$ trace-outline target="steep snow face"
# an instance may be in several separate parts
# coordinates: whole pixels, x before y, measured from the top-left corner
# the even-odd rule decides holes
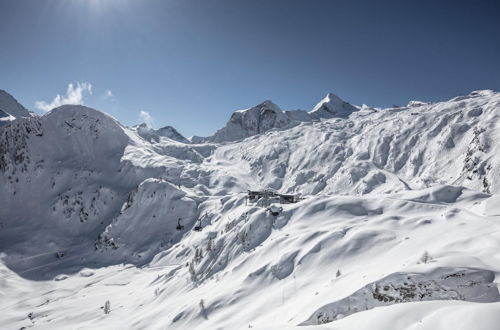
[[[10,121],[16,118],[23,117],[30,117],[33,115],[25,108],[12,96],[4,90],[0,90],[0,126],[7,121]]]
[[[333,93],[329,93],[326,97],[317,104],[309,113],[313,118],[317,119],[322,118],[345,117],[349,116],[353,112],[358,111],[358,108],[348,103],[341,99]]]
[[[150,176],[153,172],[134,167],[130,162],[122,159],[131,140],[128,131],[112,118],[98,111],[82,106],[70,105],[54,109],[42,117],[19,118],[0,130],[0,198],[8,207],[0,207],[0,220],[3,228],[0,232],[0,250],[10,254],[4,261],[8,266],[20,271],[32,268],[51,259],[54,254],[46,255],[46,259],[42,258],[19,261],[19,256],[37,254],[42,250],[61,250],[81,244],[88,247],[78,250],[83,254],[92,250],[90,243],[95,241],[99,234],[118,212],[131,191],[143,180]],[[40,276],[35,272],[28,272],[24,276]],[[72,261],[80,265],[82,261],[77,258]]]
[[[60,271],[60,267],[77,269],[87,265],[102,265],[132,260],[138,263],[146,263],[165,244],[179,238],[168,231],[171,227],[162,227],[168,216],[184,213],[187,226],[195,221],[196,205],[183,191],[174,189],[162,179],[178,184],[194,185],[195,177],[190,176],[185,180],[177,180],[181,174],[202,161],[205,155],[210,154],[211,146],[192,147],[166,138],[157,145],[153,145],[139,136],[137,131],[120,125],[114,118],[88,107],[76,105],[66,105],[54,109],[40,117],[19,118],[0,129],[0,198],[8,207],[0,207],[0,251],[8,253],[4,263],[29,278],[49,276],[54,273],[38,274],[36,268],[54,257],[54,253],[45,254],[39,258],[25,260],[23,256],[37,254],[39,250],[78,252],[79,258],[67,258],[54,272]],[[148,253],[142,251],[139,244],[134,245],[140,258],[124,259],[123,254],[112,254],[107,257],[94,253],[94,243],[103,237],[114,237],[118,244],[125,240],[127,245],[131,244],[120,230],[135,230],[135,226],[142,226],[137,222],[128,223],[130,214],[134,220],[152,218],[158,220],[148,222],[153,232],[159,234],[143,241],[151,246]],[[138,198],[142,203],[121,214],[122,207],[137,191],[139,186],[139,196],[151,194],[162,198],[154,201],[165,208],[153,214],[145,213],[148,197]],[[142,182],[151,177],[160,178],[155,181]],[[116,222],[112,230],[110,225],[112,221]],[[150,243],[152,239],[161,243]]]
[[[96,241],[96,249],[103,253],[102,258],[108,258],[114,262],[132,262],[140,264],[149,261],[155,254],[170,247],[181,240],[182,236],[196,223],[197,209],[197,202],[173,185],[163,180],[153,179],[147,179],[139,184],[136,190],[131,193],[122,208],[119,215],[106,228]],[[136,231],[141,228],[140,236]]]

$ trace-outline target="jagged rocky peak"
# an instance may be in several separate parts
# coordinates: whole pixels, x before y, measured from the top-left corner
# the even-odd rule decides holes
[[[166,137],[179,142],[185,143],[189,143],[189,140],[179,133],[174,127],[170,126],[166,126],[156,130],[156,131],[159,136]]]
[[[345,117],[354,112],[360,109],[343,100],[336,95],[332,93],[328,93],[309,113],[313,118],[324,118],[341,117]]]
[[[150,142],[159,142],[161,137],[165,137],[178,142],[185,143],[189,143],[191,142],[178,132],[174,127],[170,126],[166,126],[156,130],[156,129],[150,127],[145,123],[140,124],[134,127],[139,135],[146,140]]]
[[[232,115],[226,126],[216,132],[212,138],[214,142],[234,141],[262,133],[274,128],[281,128],[289,126],[292,122],[292,119],[275,104],[271,100],[267,100],[251,108],[235,111]]]
[[[239,110],[235,111],[232,115],[230,121],[237,121],[243,119],[250,119],[253,117],[257,117],[263,115],[267,112],[271,112],[277,114],[282,113],[282,110],[275,104],[271,100],[267,100],[253,107],[247,109]]]
[[[11,95],[5,91],[0,89],[0,126],[2,123],[6,123],[20,117],[31,117],[32,113],[30,112],[23,106]]]

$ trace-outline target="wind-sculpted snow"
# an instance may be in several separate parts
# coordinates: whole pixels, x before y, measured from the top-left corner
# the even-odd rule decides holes
[[[491,92],[477,92],[460,100],[402,108],[379,110],[368,109],[354,112],[346,119],[335,119],[304,123],[284,131],[271,131],[243,141],[218,147],[211,161],[238,163],[253,175],[254,182],[246,184],[306,194],[329,193],[347,193],[364,194],[372,192],[388,192],[409,189],[421,189],[436,184],[448,184],[461,185],[486,192],[497,192],[500,184],[499,177],[500,163],[494,160],[499,147],[493,142],[500,134],[496,124],[499,120],[500,94]],[[474,108],[474,116],[469,115]]]
[[[500,93],[481,91],[440,103],[411,102],[407,107],[380,109],[352,106],[330,94],[312,111],[283,111],[269,102],[238,112],[227,126],[210,138],[187,141],[123,126],[107,114],[82,106],[63,106],[41,116],[14,119],[0,129],[0,328],[32,328],[187,329],[295,328],[301,323],[331,322],[320,328],[396,330],[405,329],[447,329],[464,324],[492,330],[498,328],[500,311],[497,288],[500,260],[499,194],[500,184],[498,153]],[[262,199],[251,203],[246,197],[247,190],[269,189],[301,195],[298,203],[284,204]]]

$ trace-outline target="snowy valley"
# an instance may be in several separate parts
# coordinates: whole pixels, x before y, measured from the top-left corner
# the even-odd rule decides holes
[[[284,110],[270,101],[233,113],[226,125],[211,136],[185,138],[173,127],[154,129],[144,124],[128,128],[103,112],[81,105],[63,105],[41,116],[31,113],[6,92],[0,90],[0,329],[245,329],[500,329],[500,185],[500,93],[484,89],[443,102],[411,102],[406,106],[383,109],[352,105],[330,93],[311,110]],[[281,203],[275,198],[248,199],[248,190],[297,196],[297,203]]]

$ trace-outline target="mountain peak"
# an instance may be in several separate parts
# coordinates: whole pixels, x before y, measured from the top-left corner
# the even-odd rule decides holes
[[[136,130],[139,135],[143,138],[150,142],[154,141],[155,142],[159,142],[161,137],[165,137],[178,142],[187,143],[191,142],[178,132],[174,127],[170,126],[165,126],[159,129],[154,129],[146,123],[142,123],[132,127],[136,129]]]
[[[213,135],[212,140],[218,142],[233,141],[243,139],[250,136],[260,134],[274,128],[282,128],[290,125],[291,120],[280,108],[280,107],[269,100],[265,100],[257,105],[250,108],[235,111],[232,115],[226,126],[219,130]]]
[[[274,103],[270,100],[266,100],[264,101],[258,105],[256,106],[259,107],[263,107],[274,110],[281,111],[280,107]]]
[[[0,90],[0,110],[16,118],[21,117],[32,117],[31,113],[23,106],[10,94],[4,90]]]
[[[309,112],[313,117],[320,118],[345,117],[351,113],[359,110],[358,108],[343,100],[339,97],[333,93],[329,93]]]

